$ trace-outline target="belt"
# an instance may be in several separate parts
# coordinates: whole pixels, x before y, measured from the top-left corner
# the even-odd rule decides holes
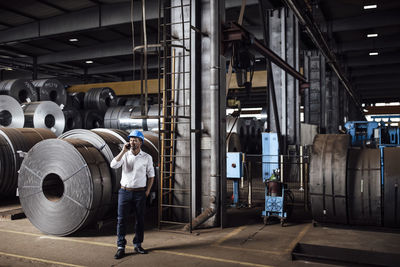
[[[142,191],[146,190],[146,187],[135,188],[131,188],[123,186],[121,186],[121,189],[123,189],[127,191]]]

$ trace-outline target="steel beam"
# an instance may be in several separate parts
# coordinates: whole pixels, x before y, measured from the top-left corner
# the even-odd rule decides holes
[[[367,115],[368,113],[369,115],[378,114],[400,114],[400,106],[370,106],[364,108],[368,111],[364,113]]]
[[[349,56],[347,60],[347,64],[349,67],[368,66],[373,66],[380,65],[393,64],[400,63],[400,53],[384,53],[386,54],[381,54],[377,56],[368,56],[368,53],[364,56],[350,57]]]
[[[353,42],[345,42],[340,44],[339,49],[340,53],[350,52],[357,51],[371,51],[389,48],[396,48],[400,47],[400,38],[397,37],[399,36],[392,36],[388,37],[371,38],[360,40]]]
[[[354,77],[363,77],[372,75],[389,74],[400,74],[400,65],[398,64],[390,64],[392,65],[375,66],[352,68],[350,70],[351,76]]]
[[[400,18],[398,10],[388,10],[380,12],[378,11],[371,13],[366,13],[356,17],[345,18],[336,20],[330,22],[332,31],[334,32],[347,31],[351,31],[389,26],[396,25],[400,24]]]

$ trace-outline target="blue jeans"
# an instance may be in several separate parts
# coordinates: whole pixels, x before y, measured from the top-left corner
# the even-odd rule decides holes
[[[146,197],[145,190],[141,191],[128,191],[124,189],[120,189],[118,196],[118,206],[117,229],[117,244],[118,248],[125,248],[126,243],[127,243],[125,238],[126,232],[126,221],[132,207],[134,208],[134,212],[136,221],[135,226],[135,236],[132,243],[136,246],[140,246],[143,241],[144,237],[144,219],[145,211]]]

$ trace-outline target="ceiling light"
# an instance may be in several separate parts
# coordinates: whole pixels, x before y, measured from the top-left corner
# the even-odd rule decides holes
[[[80,41],[76,38],[72,38],[68,40],[71,42],[76,42]]]
[[[378,37],[378,34],[374,33],[370,33],[372,34],[367,34],[367,37],[370,38]]]
[[[260,59],[255,59],[255,62],[260,62],[262,60]]]
[[[371,56],[375,56],[379,54],[378,52],[370,52],[369,55]]]
[[[377,7],[376,3],[375,5],[366,5],[362,8],[367,9],[373,9],[377,8]]]
[[[7,71],[11,71],[14,70],[10,67],[6,67],[5,70]]]
[[[90,64],[94,63],[93,62],[92,60],[88,60],[86,61],[85,62],[85,63]]]

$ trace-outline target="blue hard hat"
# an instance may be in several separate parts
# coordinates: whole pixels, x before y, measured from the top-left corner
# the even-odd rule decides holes
[[[133,130],[133,132],[132,130],[128,136],[128,138],[135,137],[139,138],[143,141],[141,142],[144,142],[144,136],[142,132],[138,130]]]

